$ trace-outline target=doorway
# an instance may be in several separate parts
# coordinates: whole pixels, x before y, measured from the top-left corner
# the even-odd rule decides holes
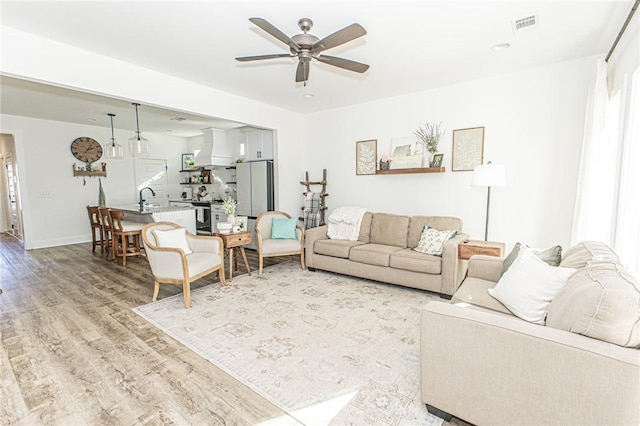
[[[24,240],[23,230],[22,211],[19,187],[19,176],[17,164],[15,157],[15,142],[13,136],[8,134],[2,134],[0,141],[0,161],[2,168],[0,175],[0,231],[8,233],[21,241]]]

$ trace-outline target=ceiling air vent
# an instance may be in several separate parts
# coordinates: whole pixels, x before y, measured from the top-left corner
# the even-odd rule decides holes
[[[537,28],[538,24],[538,19],[537,15],[533,15],[525,17],[512,21],[512,26],[514,33],[518,32],[532,29]]]

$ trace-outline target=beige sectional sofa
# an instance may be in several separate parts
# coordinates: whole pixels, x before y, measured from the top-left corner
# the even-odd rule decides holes
[[[462,223],[460,219],[451,217],[409,216],[366,212],[363,217],[357,241],[330,239],[327,235],[327,225],[305,231],[305,255],[307,266],[310,270],[318,269],[435,292],[450,297],[460,285],[466,272],[467,261],[458,259],[458,245],[469,236],[461,233]],[[441,257],[425,254],[412,250],[418,243],[425,225],[441,231],[456,230],[459,234],[445,243]]]
[[[603,244],[586,242],[573,247],[566,252],[559,266],[577,269],[549,305],[545,325],[533,324],[513,316],[507,308],[488,294],[487,289],[494,287],[502,274],[503,258],[474,256],[470,259],[467,277],[449,303],[431,302],[423,309],[421,317],[421,392],[423,401],[431,412],[446,419],[450,414],[474,424],[511,425],[519,424],[544,425],[562,424],[585,425],[640,425],[640,288],[634,278],[620,265],[616,255]]]

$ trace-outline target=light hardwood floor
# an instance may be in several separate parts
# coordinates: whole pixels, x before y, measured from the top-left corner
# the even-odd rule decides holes
[[[276,419],[289,420],[284,412],[215,366],[172,339],[134,313],[131,308],[151,302],[153,281],[146,259],[129,258],[126,268],[105,259],[98,251],[93,254],[90,243],[24,251],[20,242],[6,234],[0,234],[0,286],[4,291],[0,296],[0,425],[166,425],[250,425]],[[161,285],[159,299],[181,293],[181,286]],[[218,281],[215,273],[192,284],[193,289]],[[257,272],[257,254],[247,249],[251,270]],[[286,258],[265,258],[265,266],[290,260]],[[452,424],[466,425],[455,417]]]
[[[19,424],[102,425],[157,424],[254,424],[287,415],[278,408],[210,363],[175,341],[131,311],[133,307],[151,302],[153,280],[146,259],[130,258],[126,268],[104,259],[99,253],[92,254],[90,243],[27,251],[11,236],[0,234],[0,330],[0,423],[4,425]],[[181,286],[162,285],[159,298],[181,293]],[[218,280],[215,273],[194,283],[191,288],[197,288]],[[247,249],[252,270],[257,270],[257,256]],[[269,258],[264,264],[270,265],[289,259]]]

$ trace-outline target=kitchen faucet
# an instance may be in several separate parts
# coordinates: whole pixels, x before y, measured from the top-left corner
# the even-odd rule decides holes
[[[153,196],[156,196],[156,194],[154,190],[152,188],[148,187],[143,187],[139,192],[139,210],[142,212],[144,209],[144,201],[146,201],[142,198],[142,194],[145,189],[146,189],[150,190]]]

